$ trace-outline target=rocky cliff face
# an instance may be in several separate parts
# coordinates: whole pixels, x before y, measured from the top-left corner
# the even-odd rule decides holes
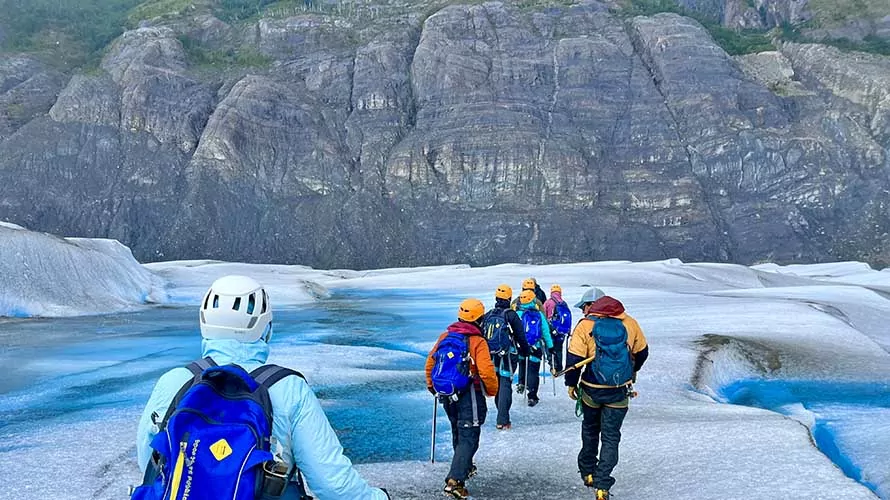
[[[677,0],[677,4],[691,12],[697,13],[720,22],[725,26],[733,28],[754,29],[771,28],[781,26],[785,24],[792,25],[804,22],[812,19],[813,15],[809,5],[809,0]]]
[[[331,266],[368,267],[435,263],[679,258],[744,262],[854,259],[890,264],[890,184],[889,59],[877,56],[852,56],[818,45],[784,45],[775,52],[732,58],[694,20],[672,14],[627,19],[611,14],[606,4],[585,0],[570,6],[530,9],[499,2],[413,10],[403,5],[329,14],[280,13],[255,22],[229,25],[205,14],[127,32],[111,46],[98,71],[74,75],[67,82],[30,61],[0,60],[0,217],[31,228],[67,234],[116,238],[129,245],[140,260],[204,257]],[[197,63],[183,42],[196,40],[207,50],[252,53],[263,63],[214,71]],[[13,121],[2,110],[24,84],[30,99]]]

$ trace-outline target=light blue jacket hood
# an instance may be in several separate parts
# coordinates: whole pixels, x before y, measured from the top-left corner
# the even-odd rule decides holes
[[[312,495],[321,500],[387,500],[384,491],[370,487],[352,466],[327,419],[315,394],[302,378],[291,376],[280,381],[269,390],[273,408],[273,437],[280,446],[271,450],[289,464],[296,464],[301,470]],[[157,413],[162,419],[179,389],[193,376],[184,366],[166,372],[156,384],[140,420],[137,432],[137,454],[140,470],[144,471],[151,458],[150,443],[159,430],[152,420],[152,414]],[[251,343],[244,343],[229,339],[203,339],[202,344],[202,357],[212,357],[217,364],[237,364],[249,372],[264,364],[269,357],[270,346],[262,340]],[[284,499],[298,498],[294,490],[285,495]]]

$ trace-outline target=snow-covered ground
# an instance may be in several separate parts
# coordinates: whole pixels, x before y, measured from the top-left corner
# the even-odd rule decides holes
[[[438,499],[450,456],[447,421],[439,410],[438,463],[425,462],[433,404],[423,386],[423,356],[452,317],[460,297],[476,296],[491,306],[495,286],[505,281],[517,290],[522,279],[534,275],[545,289],[559,282],[569,303],[578,298],[587,286],[597,286],[621,300],[645,330],[652,352],[636,387],[639,392],[626,420],[613,493],[617,499],[875,499],[873,491],[852,479],[814,445],[838,447],[837,460],[849,460],[853,473],[884,498],[890,498],[890,353],[890,274],[856,262],[805,266],[690,264],[672,260],[648,263],[612,262],[542,266],[506,265],[478,268],[462,266],[372,271],[320,271],[298,266],[265,266],[197,261],[127,266],[120,284],[102,284],[107,270],[72,273],[61,267],[33,291],[27,281],[0,289],[5,300],[44,295],[48,302],[28,298],[36,314],[95,314],[90,303],[62,310],[55,305],[54,287],[75,287],[91,292],[139,289],[152,295],[152,300],[189,308],[157,309],[127,315],[47,320],[8,320],[0,323],[0,362],[14,374],[28,374],[0,387],[0,498],[124,498],[126,486],[138,482],[132,440],[141,404],[159,373],[198,354],[194,307],[214,278],[231,273],[251,274],[269,287],[277,314],[272,361],[299,368],[316,388],[364,476],[400,499]],[[580,423],[560,384],[554,398],[549,377],[541,388],[542,404],[529,409],[516,397],[512,431],[496,431],[491,410],[477,458],[480,473],[468,486],[476,499],[589,499],[577,473],[576,455],[580,445]],[[145,276],[134,288],[131,276]]]

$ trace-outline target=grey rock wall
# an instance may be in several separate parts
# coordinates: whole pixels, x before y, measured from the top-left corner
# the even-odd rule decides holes
[[[616,18],[604,4],[588,1],[574,6],[533,10],[496,2],[412,12],[383,10],[347,16],[302,13],[233,27],[200,13],[194,19],[127,32],[110,47],[97,72],[74,75],[20,124],[0,128],[0,217],[31,228],[65,234],[119,238],[142,260],[207,257],[231,260],[299,263],[325,267],[369,267],[439,263],[552,262],[580,260],[677,258],[745,262],[857,259],[889,263],[886,58],[848,57],[820,46],[786,45],[780,51],[732,59],[691,19],[669,14],[631,19]],[[248,49],[269,59],[268,65],[213,71],[195,65],[180,41],[184,35],[215,50]],[[41,70],[2,61],[0,81],[24,81]]]

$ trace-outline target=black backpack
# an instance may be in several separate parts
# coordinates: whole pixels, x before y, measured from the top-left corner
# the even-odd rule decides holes
[[[482,329],[483,335],[488,345],[491,354],[497,354],[501,355],[509,351],[512,346],[511,332],[511,328],[506,318],[507,309],[495,308],[486,313],[483,319]]]

